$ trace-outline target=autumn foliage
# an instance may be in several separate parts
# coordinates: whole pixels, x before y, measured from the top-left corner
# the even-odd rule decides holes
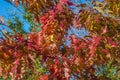
[[[14,0],[11,2],[17,6],[21,5],[27,8],[25,9],[34,16],[34,22],[40,24],[39,28],[42,29],[38,32],[32,31],[32,29],[30,33],[24,33],[16,32],[15,34],[11,34],[8,32],[3,31],[3,36],[0,40],[0,75],[6,79],[6,76],[10,76],[10,79],[15,80],[70,80],[70,78],[76,80],[120,80],[120,0],[105,0],[101,2],[96,1],[92,0],[89,2],[94,6],[89,6],[91,5],[86,3],[84,4],[77,4],[69,0]],[[74,34],[68,35],[71,27],[80,30],[83,28],[90,33],[83,38],[78,37]],[[73,6],[80,8],[77,14],[70,8]],[[66,45],[66,41],[70,41],[69,45]],[[5,24],[2,20],[1,25]]]

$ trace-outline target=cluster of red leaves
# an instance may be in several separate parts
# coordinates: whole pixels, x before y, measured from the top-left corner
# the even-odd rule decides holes
[[[44,66],[48,71],[49,72],[45,74],[40,76],[39,79],[44,80],[54,79],[61,80],[69,80],[71,76],[74,76],[76,79],[79,78],[79,73],[81,76],[81,78],[95,80],[93,79],[98,79],[94,74],[95,68],[92,66],[97,65],[106,62],[107,62],[112,59],[119,58],[115,56],[113,58],[112,55],[118,55],[120,50],[119,49],[119,31],[117,31],[117,30],[119,23],[115,20],[110,18],[106,18],[99,14],[100,13],[96,14],[90,9],[89,11],[84,10],[76,16],[70,9],[69,6],[73,6],[74,4],[68,0],[58,0],[60,1],[55,0],[56,4],[52,3],[52,0],[48,0],[50,1],[50,3],[45,0],[22,0],[22,3],[26,5],[28,10],[29,10],[35,15],[35,19],[37,15],[37,18],[38,22],[42,24],[40,33],[32,33],[28,34],[28,38],[26,38],[22,35],[18,34],[13,35],[8,38],[3,39],[0,44],[0,53],[1,65],[0,72],[5,72],[6,74],[10,74],[14,78],[18,79],[24,72],[22,71],[24,71],[22,67],[27,68],[32,68],[33,64],[31,63],[34,62],[33,53],[34,53],[38,56],[36,57],[42,56],[42,63]],[[68,39],[64,36],[68,34],[68,30],[73,24],[75,28],[81,28],[81,26],[84,27],[90,31],[90,35],[89,36],[84,38],[84,39],[76,37],[75,35],[70,35]],[[70,40],[71,42],[70,47],[69,47],[64,44],[64,41]],[[42,16],[39,12],[42,11]],[[18,1],[19,0],[14,0],[17,5],[16,1]],[[115,33],[117,34],[113,34],[113,30]],[[53,7],[50,9],[51,5]],[[110,37],[114,37],[114,39],[112,38]]]
[[[15,79],[19,77],[24,74],[26,68],[31,68],[32,70],[32,66],[33,67],[31,62],[35,61],[34,60],[33,55],[33,51],[28,48],[28,44],[23,35],[19,34],[19,33],[14,35],[10,35],[6,33],[6,35],[5,39],[2,39],[0,45],[0,61],[1,67],[0,65],[1,69],[1,75],[4,74],[4,76],[8,76],[11,75],[13,79]]]

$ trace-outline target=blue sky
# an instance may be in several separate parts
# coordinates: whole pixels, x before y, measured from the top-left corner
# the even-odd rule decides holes
[[[9,3],[4,0],[0,0],[0,16],[2,16],[4,20],[11,20],[14,16],[15,18],[15,16],[19,18],[20,22],[21,20],[23,24],[23,26],[22,26],[25,31],[28,32],[29,31],[29,27],[30,27],[29,23],[23,19],[23,14],[25,13],[23,9],[20,7],[16,8],[18,7],[15,7]],[[4,27],[5,29],[10,30],[8,28],[4,26]],[[2,26],[0,25],[1,26],[0,29],[3,27],[3,26]]]
[[[8,10],[11,9],[12,6],[8,3],[3,0],[0,0],[0,16],[4,16],[5,18],[9,16],[10,15],[6,15],[8,14]]]

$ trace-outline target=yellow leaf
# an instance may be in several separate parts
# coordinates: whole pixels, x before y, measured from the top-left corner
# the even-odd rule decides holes
[[[51,35],[50,38],[50,39],[53,43],[54,39],[54,35]]]
[[[112,47],[108,44],[106,44],[105,46],[106,48],[110,48]]]
[[[92,30],[93,30],[93,25],[91,25],[89,29]]]

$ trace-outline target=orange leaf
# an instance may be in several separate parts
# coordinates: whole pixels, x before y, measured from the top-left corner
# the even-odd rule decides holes
[[[39,79],[42,80],[48,80],[48,75],[44,74],[46,75],[44,75]]]

